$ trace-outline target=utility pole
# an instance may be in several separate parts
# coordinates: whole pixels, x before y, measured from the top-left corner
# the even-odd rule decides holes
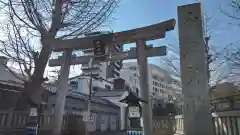
[[[85,135],[88,135],[89,134],[88,129],[89,124],[91,115],[91,109],[92,95],[92,72],[90,72],[89,81],[89,92],[88,99],[87,114],[87,119],[86,124],[87,122],[85,129],[86,127]],[[91,58],[89,62],[89,67],[91,70],[92,66],[93,58]]]

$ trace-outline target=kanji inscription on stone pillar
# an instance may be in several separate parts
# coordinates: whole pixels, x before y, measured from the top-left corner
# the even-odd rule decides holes
[[[179,31],[180,53],[181,74],[182,84],[182,88],[184,96],[184,127],[185,135],[213,135],[213,130],[211,114],[210,109],[210,104],[208,90],[207,64],[206,60],[204,36],[203,19],[201,9],[201,3],[196,3],[194,4],[186,5],[178,7],[178,19]]]

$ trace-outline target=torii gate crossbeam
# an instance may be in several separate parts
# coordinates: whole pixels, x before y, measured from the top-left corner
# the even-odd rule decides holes
[[[145,27],[135,29],[126,31],[113,33],[100,35],[98,36],[94,36],[79,38],[75,39],[57,40],[53,41],[52,47],[54,52],[58,52],[63,51],[67,49],[80,50],[85,49],[94,48],[94,40],[99,40],[99,39],[103,40],[104,43],[109,46],[114,44],[121,45],[130,43],[134,43],[139,40],[143,40],[145,41],[159,39],[164,38],[166,32],[174,29],[176,23],[175,19],[171,19],[163,22]]]

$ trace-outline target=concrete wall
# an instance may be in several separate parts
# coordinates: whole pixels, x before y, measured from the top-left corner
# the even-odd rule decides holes
[[[88,127],[90,131],[97,131],[95,130],[107,131],[111,130],[112,131],[120,130],[120,107],[118,107],[112,104],[102,104],[94,102],[92,102],[92,117],[91,115],[92,122],[89,123]],[[66,109],[65,107],[66,112],[73,112],[78,114],[83,115],[83,111],[85,111],[87,106],[87,101],[77,98],[67,97],[66,102]],[[48,101],[49,111],[53,111],[50,106],[54,106],[56,99],[56,95],[53,94],[49,96]]]
[[[120,107],[120,118],[119,118],[120,120],[119,125],[120,123],[119,127],[120,125],[120,130],[122,130],[122,131],[126,129],[127,128],[126,125],[128,121],[127,111],[126,107],[127,109],[127,104],[121,103],[118,101],[124,98],[126,96],[127,96],[128,93],[126,92],[120,97],[104,97],[104,98],[109,100],[110,101],[114,103]]]
[[[70,80],[69,79],[68,85],[69,83],[69,89],[73,90],[74,91],[80,92],[85,94],[89,94],[89,88],[88,79],[85,77],[77,77],[75,78],[74,78]],[[77,82],[77,89],[72,88],[70,84],[71,81],[73,81]]]

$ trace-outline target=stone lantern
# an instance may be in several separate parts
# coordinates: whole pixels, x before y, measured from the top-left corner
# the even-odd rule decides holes
[[[128,95],[123,99],[118,102],[126,103],[127,104],[128,118],[130,122],[129,128],[127,132],[128,134],[129,135],[133,135],[131,134],[138,135],[142,134],[141,115],[142,117],[142,108],[140,104],[140,102],[146,103],[148,102],[144,100],[137,96],[131,91],[130,91]]]

